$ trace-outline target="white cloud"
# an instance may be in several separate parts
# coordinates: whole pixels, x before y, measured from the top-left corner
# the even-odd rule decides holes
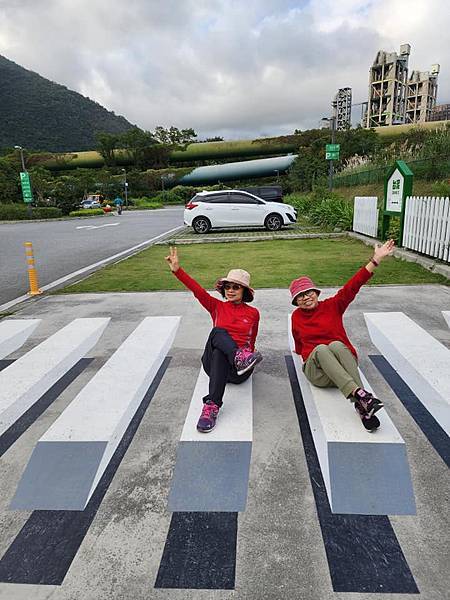
[[[398,51],[401,43],[409,42],[412,47],[410,67],[426,71],[432,63],[441,63],[438,101],[450,101],[449,50],[442,34],[450,29],[450,13],[444,0],[263,0],[128,0],[0,0],[0,54],[44,76],[88,96],[143,128],[154,129],[155,125],[194,127],[200,136],[221,135],[236,138],[267,134],[290,133],[293,129],[317,126],[320,117],[329,113],[331,99],[339,87],[352,86],[354,102],[366,100],[369,68],[378,50]]]

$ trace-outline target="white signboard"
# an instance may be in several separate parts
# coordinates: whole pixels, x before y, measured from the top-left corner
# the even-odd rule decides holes
[[[402,209],[403,190],[404,182],[404,177],[397,168],[388,181],[387,188],[387,192],[386,205],[385,210],[391,212],[396,212],[401,213]]]

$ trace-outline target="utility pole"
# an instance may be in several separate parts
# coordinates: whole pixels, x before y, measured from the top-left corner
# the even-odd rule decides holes
[[[30,219],[32,218],[32,208],[31,204],[32,200],[32,194],[28,171],[27,170],[25,164],[23,149],[21,146],[15,145],[14,148],[20,151],[21,162],[22,168],[21,180],[22,190],[24,200],[27,204],[27,212]]]
[[[330,118],[331,138],[331,144],[335,144],[336,119],[336,115],[334,115]],[[329,190],[332,191],[333,189],[333,181],[334,167],[333,160],[329,160]]]

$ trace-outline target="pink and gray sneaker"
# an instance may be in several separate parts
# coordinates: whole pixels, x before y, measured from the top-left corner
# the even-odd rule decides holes
[[[203,404],[203,409],[197,424],[197,429],[199,432],[206,433],[211,431],[215,428],[218,415],[220,408],[219,406],[212,402]]]
[[[378,398],[374,397],[371,393],[359,387],[354,393],[355,403],[355,409],[357,404],[358,404],[361,409],[357,408],[358,412],[360,412],[360,410],[366,414],[367,418],[371,417],[379,410],[385,405],[381,402]]]
[[[238,375],[242,375],[254,367],[257,363],[261,362],[263,358],[260,352],[256,351],[252,352],[249,347],[242,347],[237,350],[234,361],[236,370]]]

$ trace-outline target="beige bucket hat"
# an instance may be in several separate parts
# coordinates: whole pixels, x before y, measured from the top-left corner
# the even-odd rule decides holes
[[[216,283],[216,289],[221,291],[225,282],[229,282],[238,284],[248,289],[250,293],[253,301],[254,295],[254,290],[250,286],[250,274],[246,271],[242,269],[231,269],[226,277],[220,278]]]

